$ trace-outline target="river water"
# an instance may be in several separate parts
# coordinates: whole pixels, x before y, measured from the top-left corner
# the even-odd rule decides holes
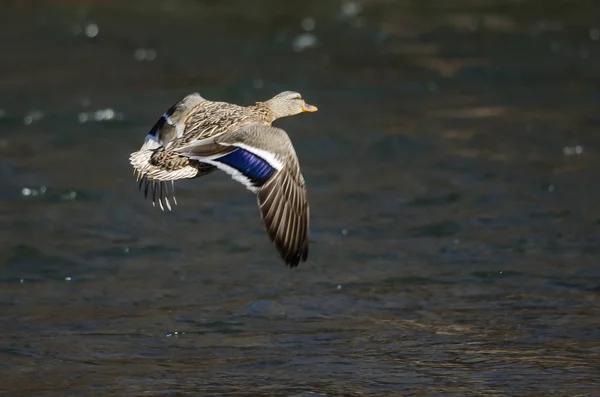
[[[600,396],[600,155],[600,3],[594,1],[521,0],[403,1],[160,1],[130,2],[56,1],[7,1],[0,6],[0,233],[0,394],[14,396]],[[287,89],[298,91],[320,111],[275,122],[291,135],[307,182],[311,209],[310,260],[293,270],[285,267],[266,238],[253,195],[221,173],[178,184],[178,208],[163,213],[140,196],[127,159],[159,116],[186,93],[197,91],[207,98],[249,105]]]

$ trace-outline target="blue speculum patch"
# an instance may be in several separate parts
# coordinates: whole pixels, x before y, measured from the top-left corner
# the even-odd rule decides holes
[[[163,127],[165,123],[167,118],[166,114],[163,114],[161,117],[155,124],[150,131],[149,134],[158,138],[159,134],[159,132]]]
[[[169,117],[174,113],[176,106],[177,105],[174,105],[166,111],[158,120],[152,128],[149,133],[149,134],[153,136],[158,137],[159,133],[159,130],[163,128],[164,125],[168,118]]]
[[[228,165],[239,171],[251,181],[254,186],[259,187],[263,185],[273,174],[276,170],[269,163],[260,157],[244,149],[239,148],[230,153],[217,159],[221,163]]]

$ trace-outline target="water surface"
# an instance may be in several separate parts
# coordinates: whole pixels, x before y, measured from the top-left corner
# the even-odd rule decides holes
[[[115,2],[8,2],[0,7],[1,44],[5,54],[0,62],[0,336],[0,390],[11,396],[139,395],[368,396],[591,396],[600,394],[600,266],[599,106],[600,102],[600,6],[592,1],[457,1],[453,2],[307,1],[296,4],[265,0],[252,2],[155,1],[125,5]],[[156,209],[139,194],[127,159],[159,116],[186,93],[196,91],[210,99],[250,104],[286,89],[299,90],[320,112],[279,121],[292,137],[308,185],[312,219],[310,260],[296,269],[286,269],[265,236],[254,197],[220,173],[178,184],[178,208],[169,214]]]

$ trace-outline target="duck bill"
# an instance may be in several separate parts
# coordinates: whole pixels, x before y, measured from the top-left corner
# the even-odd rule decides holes
[[[303,112],[315,112],[319,109],[315,106],[304,103],[302,109]]]

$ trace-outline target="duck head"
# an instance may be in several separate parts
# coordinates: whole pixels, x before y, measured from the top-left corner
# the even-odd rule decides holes
[[[299,93],[291,91],[285,91],[278,94],[266,102],[266,104],[272,112],[275,119],[296,115],[305,112],[315,112],[319,109],[315,106],[307,104]]]

